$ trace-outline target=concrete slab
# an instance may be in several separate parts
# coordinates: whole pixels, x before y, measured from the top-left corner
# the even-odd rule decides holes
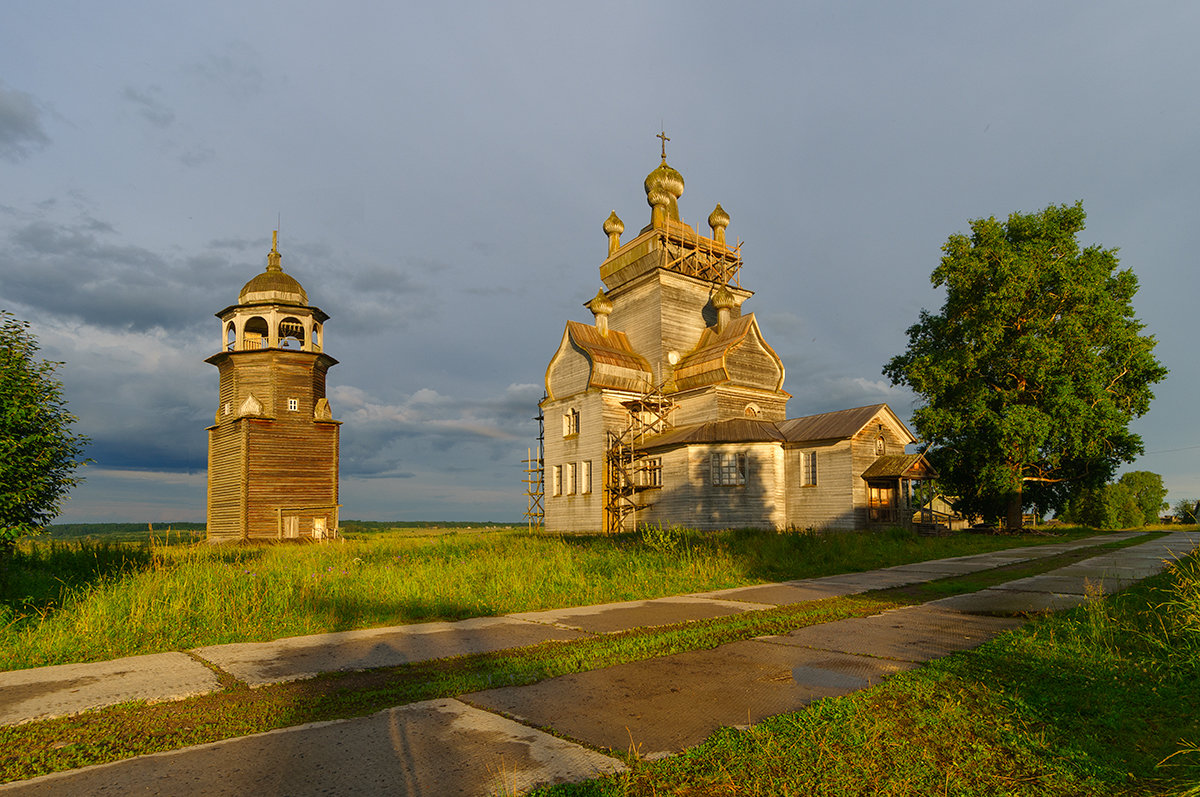
[[[211,670],[185,653],[169,652],[93,663],[58,665],[31,669],[0,672],[0,726],[70,715],[97,708],[137,700],[159,702],[185,698],[220,690],[219,680]]]
[[[575,781],[623,771],[622,762],[449,698],[418,703],[351,720],[313,724],[61,773],[0,787],[5,795],[183,795],[287,795],[310,794],[365,795],[482,795],[522,793],[536,786]]]
[[[198,648],[193,652],[253,687],[307,678],[326,672],[360,670],[461,655],[489,652],[548,641],[578,638],[582,633],[505,617],[486,617],[453,622],[441,622],[294,637],[260,643],[236,643]]]
[[[705,597],[772,605],[776,606],[814,601],[832,597],[837,597],[862,592],[861,588],[853,586],[832,584],[816,584],[811,581],[795,581],[727,589],[704,593],[696,593],[695,597]]]
[[[924,605],[936,608],[943,608],[968,613],[1007,615],[1025,614],[1070,609],[1082,604],[1087,599],[1081,594],[1058,594],[1043,592],[1031,592],[990,588],[976,592],[934,600]]]
[[[745,641],[710,650],[696,651],[555,678],[525,687],[507,687],[465,695],[463,699],[476,705],[497,710],[536,726],[548,727],[595,747],[617,750],[635,750],[644,757],[660,757],[699,743],[720,727],[752,724],[775,714],[798,710],[817,698],[846,694],[878,682],[894,672],[913,668],[913,664],[802,649],[758,641]]]
[[[1098,589],[1101,594],[1111,594],[1137,583],[1140,579],[1119,578],[1115,576],[1093,577],[1078,575],[1066,575],[1057,570],[1047,573],[996,585],[992,589],[1007,591],[1030,592],[1041,592],[1057,594],[1065,594],[1086,595],[1089,588]]]
[[[765,603],[753,603],[694,596],[677,596],[665,598],[531,612],[516,613],[507,616],[525,621],[592,633],[611,633],[642,627],[652,627],[732,615],[749,611],[773,608]]]
[[[1005,631],[1020,626],[1024,621],[1013,618],[988,617],[965,614],[955,611],[922,605],[886,611],[882,614],[807,627],[782,635],[763,638],[777,644],[798,646],[850,654],[922,662],[958,651],[973,648]]]
[[[932,580],[983,571],[1011,563],[1003,560],[971,559],[969,560],[937,560],[914,563],[886,568],[875,572],[890,573],[909,573],[920,576],[928,580]]]
[[[830,576],[809,580],[806,584],[819,587],[833,586],[847,589],[847,594],[904,586],[931,580],[930,574],[913,571],[904,571],[890,572],[883,570]]]

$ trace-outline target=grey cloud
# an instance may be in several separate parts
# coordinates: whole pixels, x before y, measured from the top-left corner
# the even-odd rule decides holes
[[[247,99],[260,95],[265,80],[258,52],[246,42],[233,42],[225,45],[222,52],[210,56],[194,65],[193,71],[238,99]]]
[[[121,94],[122,98],[135,106],[139,115],[156,127],[163,128],[170,126],[175,118],[175,112],[162,101],[160,88],[156,86],[149,86],[142,90],[128,85]]]
[[[214,149],[205,145],[199,145],[192,147],[178,156],[178,160],[185,165],[191,167],[201,166],[210,162],[214,159],[216,154]]]
[[[0,157],[15,163],[20,161],[49,144],[50,139],[43,129],[40,110],[33,96],[25,92],[8,88],[0,81]]]
[[[224,307],[226,297],[212,285],[226,285],[233,270],[223,258],[212,256],[178,265],[143,247],[108,242],[103,238],[113,234],[112,226],[91,217],[72,224],[60,224],[42,220],[30,222],[11,231],[6,241],[0,241],[0,294],[8,301],[26,306],[43,316],[72,318],[103,328],[141,330],[157,328],[177,330],[192,327],[207,319],[207,313],[195,308]]]

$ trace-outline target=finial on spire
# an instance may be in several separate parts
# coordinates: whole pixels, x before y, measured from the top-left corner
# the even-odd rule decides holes
[[[665,146],[666,142],[671,139],[665,135],[665,129],[663,129],[655,136],[660,138],[662,146],[661,152],[662,162],[666,164]]]
[[[274,230],[272,234],[272,248],[268,256],[268,262],[267,271],[281,271],[281,255],[278,250],[277,246],[278,236],[278,230]]]

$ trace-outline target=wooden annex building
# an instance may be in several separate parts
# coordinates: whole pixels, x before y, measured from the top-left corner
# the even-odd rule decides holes
[[[702,235],[680,219],[677,201],[685,188],[681,174],[667,164],[664,138],[662,161],[643,183],[652,219],[630,239],[622,243],[624,224],[613,212],[602,225],[609,241],[607,258],[600,265],[602,288],[587,305],[595,318],[592,324],[569,321],[547,369],[541,411],[545,426],[542,462],[544,524],[548,531],[629,530],[644,523],[715,529],[734,527],[844,529],[911,523],[907,483],[936,475],[921,455],[904,453],[916,437],[885,403],[788,420],[783,362],[767,342],[755,316],[741,309],[753,293],[741,286],[741,247],[730,247],[724,234],[731,218],[718,204],[708,218],[709,235]]]
[[[222,328],[221,351],[205,360],[219,369],[219,405],[209,433],[208,468],[207,531],[209,542],[302,539],[324,539],[338,535],[339,421],[334,420],[326,396],[326,373],[337,361],[323,352],[325,313],[310,304],[301,284],[282,270],[276,232],[266,270],[249,281],[240,291],[238,303],[218,312]]]

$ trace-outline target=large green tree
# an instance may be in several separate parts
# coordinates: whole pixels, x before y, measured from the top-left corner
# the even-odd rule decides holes
[[[918,323],[908,329],[908,351],[891,359],[883,370],[893,384],[909,386],[920,399],[912,421],[928,444],[947,492],[960,496],[960,508],[1005,519],[1010,527],[1020,527],[1023,506],[1058,509],[1073,491],[1105,484],[1119,463],[1129,461],[1144,450],[1139,436],[1129,431],[1129,421],[1146,413],[1153,395],[1150,387],[1168,374],[1154,356],[1155,338],[1144,334],[1131,305],[1139,283],[1130,269],[1119,269],[1115,250],[1092,246],[1081,248],[1076,236],[1084,229],[1085,214],[1080,202],[1026,215],[1014,212],[1004,223],[992,218],[970,221],[971,235],[953,234],[943,247],[944,256],[930,278],[935,288],[945,287],[946,300],[939,314],[922,310]]]
[[[1159,522],[1160,514],[1168,506],[1163,502],[1168,492],[1163,483],[1161,475],[1147,471],[1132,471],[1124,474],[1119,478],[1119,483],[1128,487],[1133,494],[1143,515],[1145,524],[1155,524]]]
[[[75,419],[67,412],[61,384],[55,376],[56,364],[37,357],[38,343],[26,324],[8,312],[0,310],[0,580],[4,577],[14,544],[23,536],[39,532],[58,512],[61,501],[72,486],[81,481],[74,473],[84,461],[81,457],[87,439],[71,431]]]

